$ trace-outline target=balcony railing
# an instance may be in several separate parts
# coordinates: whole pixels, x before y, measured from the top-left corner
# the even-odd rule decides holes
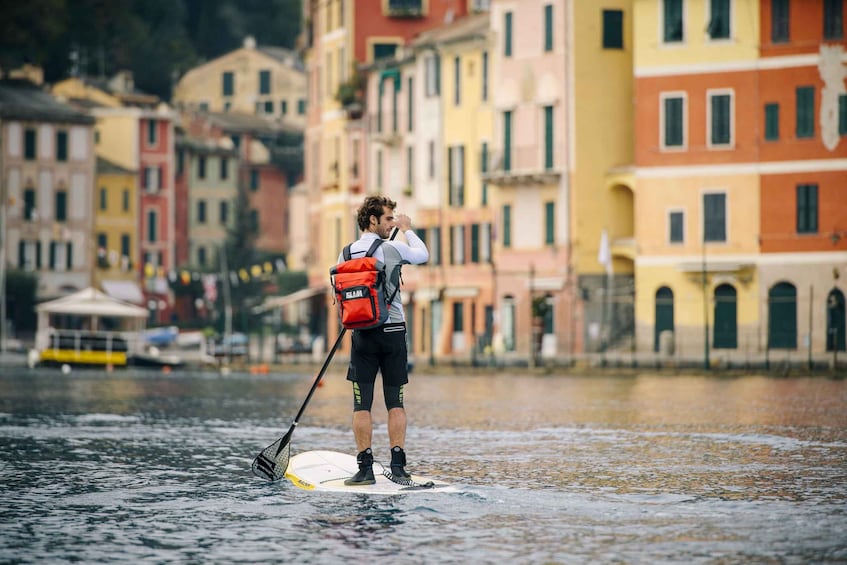
[[[522,146],[513,148],[508,154],[501,150],[488,151],[486,172],[482,174],[484,180],[497,184],[545,184],[558,181],[562,171],[558,164],[558,159],[555,152],[552,157],[552,163],[545,163],[544,148],[539,146]]]

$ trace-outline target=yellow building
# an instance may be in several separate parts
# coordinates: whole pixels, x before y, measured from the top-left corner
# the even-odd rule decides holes
[[[137,171],[125,168],[98,156],[94,200],[94,228],[96,248],[96,261],[93,271],[93,278],[96,284],[109,294],[126,301],[140,304],[143,300],[137,283],[137,274],[132,258],[138,256],[138,235],[137,208],[138,202]]]
[[[296,52],[279,47],[257,46],[253,37],[247,37],[242,47],[190,70],[180,78],[175,90],[172,103],[179,108],[209,111],[264,115],[301,128],[305,125],[307,80],[304,66]]]
[[[635,2],[635,88],[636,230],[638,253],[636,272],[636,319],[639,351],[692,360],[723,358],[748,359],[760,352],[760,297],[756,268],[760,227],[760,182],[756,144],[760,127],[756,72],[760,37],[759,2],[728,2],[643,0]]]

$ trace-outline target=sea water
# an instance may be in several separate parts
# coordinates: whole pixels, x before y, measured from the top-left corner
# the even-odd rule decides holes
[[[460,485],[458,494],[418,493],[397,496],[309,493],[287,482],[267,483],[250,474],[252,456],[286,431],[315,378],[309,373],[264,375],[133,372],[38,371],[2,368],[0,394],[0,563],[124,562],[178,563],[338,563],[370,560],[409,563],[837,563],[847,562],[847,381],[816,377],[787,378],[653,375],[625,376],[526,375],[414,375],[405,392],[410,426],[406,444],[410,470]],[[350,428],[351,392],[340,369],[333,368],[316,392],[292,438],[292,453],[322,448],[355,453]],[[385,408],[376,403],[374,445],[376,460],[389,461]]]

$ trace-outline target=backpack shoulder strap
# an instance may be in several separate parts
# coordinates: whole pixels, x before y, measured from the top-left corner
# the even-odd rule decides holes
[[[366,257],[372,257],[376,251],[384,241],[380,238],[377,238],[372,244],[368,250],[365,256]]]
[[[351,258],[351,245],[353,244],[349,244],[343,248],[343,259],[348,262]]]

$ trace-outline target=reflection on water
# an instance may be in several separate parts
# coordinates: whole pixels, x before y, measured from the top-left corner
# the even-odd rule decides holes
[[[287,483],[269,484],[255,479],[248,470],[252,456],[286,430],[312,382],[313,375],[230,376],[139,373],[32,372],[24,370],[0,379],[0,561],[171,561],[336,563],[340,561],[387,558],[408,562],[543,563],[655,562],[701,563],[844,562],[847,558],[847,382],[822,378],[612,377],[536,376],[415,376],[407,391],[410,425],[407,447],[412,469],[461,485],[462,494],[426,494],[384,497],[309,493]],[[341,373],[329,375],[312,400],[292,439],[293,452],[317,449],[354,450],[349,425],[350,391]],[[377,405],[374,448],[378,460],[388,461],[385,409]]]

